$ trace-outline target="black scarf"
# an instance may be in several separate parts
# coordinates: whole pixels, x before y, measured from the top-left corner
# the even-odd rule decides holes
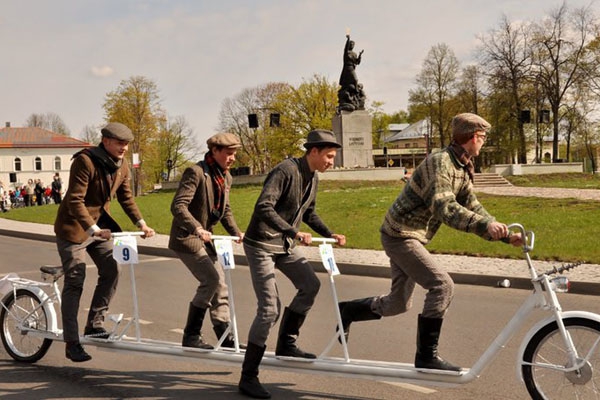
[[[463,168],[469,176],[472,182],[474,182],[474,166],[472,162],[471,157],[461,145],[454,141],[452,141],[448,148],[453,154],[457,160],[461,163]]]
[[[91,159],[103,178],[103,186],[105,193],[105,198],[110,197],[110,193],[113,183],[113,174],[122,166],[122,160],[115,161],[105,149],[103,144],[101,143],[96,147],[84,149],[74,155],[73,158],[75,158],[81,154],[85,154]]]

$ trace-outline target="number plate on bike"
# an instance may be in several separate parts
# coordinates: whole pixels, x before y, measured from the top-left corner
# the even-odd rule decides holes
[[[123,236],[114,238],[114,242],[113,257],[119,264],[137,264],[138,262],[137,239],[133,236]]]

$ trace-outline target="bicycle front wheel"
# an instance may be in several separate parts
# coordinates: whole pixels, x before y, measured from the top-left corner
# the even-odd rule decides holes
[[[25,289],[17,289],[16,296],[12,293],[8,295],[0,314],[0,334],[3,345],[8,354],[14,359],[18,361],[32,363],[37,361],[43,357],[47,352],[53,341],[37,335],[35,331],[46,332],[48,328],[48,320],[46,312],[37,296]]]
[[[561,371],[561,369],[569,366],[569,356],[563,339],[560,334],[557,323],[554,321],[541,328],[532,338],[528,344],[524,353],[523,361],[533,365],[522,365],[522,371],[526,387],[533,400],[575,399],[600,399],[600,377],[597,373],[600,369],[600,345],[595,349],[581,369],[570,372]],[[563,320],[565,327],[569,333],[577,353],[578,361],[585,358],[600,338],[600,322],[584,318],[568,318]]]

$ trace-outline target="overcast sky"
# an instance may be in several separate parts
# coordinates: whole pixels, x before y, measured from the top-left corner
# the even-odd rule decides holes
[[[75,137],[79,137],[85,125],[101,126],[104,122],[102,106],[106,93],[116,89],[121,81],[132,76],[143,76],[155,82],[164,107],[171,116],[184,116],[202,143],[217,130],[220,106],[224,99],[234,97],[244,89],[269,82],[284,81],[295,85],[317,73],[336,83],[341,70],[343,48],[347,27],[356,43],[355,50],[364,49],[362,64],[357,69],[358,79],[363,82],[368,99],[385,102],[384,110],[390,113],[407,107],[408,90],[414,87],[415,78],[430,48],[439,43],[447,43],[462,63],[469,63],[474,57],[478,35],[497,27],[503,14],[514,20],[536,20],[563,2],[554,0],[344,0],[266,0],[262,1],[194,0],[0,0],[0,123],[11,122],[12,126],[23,126],[29,114],[53,112],[62,118]],[[569,7],[592,6],[597,11],[598,4],[580,0],[569,0]]]

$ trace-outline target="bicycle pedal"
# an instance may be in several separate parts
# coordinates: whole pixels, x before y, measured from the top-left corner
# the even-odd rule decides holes
[[[118,324],[122,321],[123,317],[123,314],[121,313],[119,314],[110,314],[109,316],[109,320],[117,324]]]
[[[447,375],[456,376],[461,375],[467,372],[469,370],[464,369],[464,368],[459,371],[442,370],[438,369],[437,369],[415,368],[416,371],[423,373],[438,375]]]

